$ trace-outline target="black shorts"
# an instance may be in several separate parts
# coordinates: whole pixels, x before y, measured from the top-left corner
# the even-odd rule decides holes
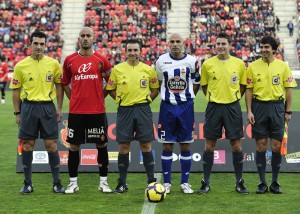
[[[209,102],[207,106],[205,114],[204,133],[204,138],[213,140],[218,139],[222,137],[223,126],[225,130],[225,135],[226,139],[234,140],[239,139],[243,137],[243,124],[242,113],[240,104],[237,100],[236,102],[228,104],[220,104]]]
[[[116,140],[119,142],[130,142],[136,140],[142,142],[150,142],[154,140],[154,132],[153,125],[151,107],[147,104],[139,104],[141,105],[125,106],[127,107],[119,106],[118,109],[116,127]]]
[[[58,125],[55,104],[52,102],[40,102],[24,101],[22,104],[21,113],[19,133],[19,138],[26,140],[34,140],[39,138],[44,139],[58,139]]]
[[[283,137],[284,131],[284,121],[285,109],[284,102],[282,101],[275,101],[265,102],[254,100],[253,99],[252,106],[252,112],[254,116],[255,120],[255,123],[253,127],[252,125],[252,138],[255,139],[268,138],[275,139],[279,141],[281,141]]]
[[[67,140],[70,144],[74,144],[76,145],[88,143],[103,144],[107,142],[108,142],[107,135],[107,118],[105,113],[101,114],[69,114],[68,121],[68,133]]]

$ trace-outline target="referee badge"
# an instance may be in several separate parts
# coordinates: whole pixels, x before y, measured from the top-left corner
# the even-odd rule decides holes
[[[279,85],[280,83],[280,77],[278,76],[273,76],[272,80],[272,84],[275,85]]]
[[[46,82],[52,82],[53,80],[53,74],[46,74]]]
[[[146,88],[147,86],[147,80],[145,79],[141,79],[140,82],[140,87],[142,88]]]
[[[232,75],[231,78],[231,84],[237,84],[238,78],[236,75]]]

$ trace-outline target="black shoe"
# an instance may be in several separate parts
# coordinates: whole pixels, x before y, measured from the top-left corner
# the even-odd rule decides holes
[[[118,182],[118,184],[116,188],[114,189],[114,193],[123,193],[127,191],[128,191],[128,187],[127,184],[123,184],[123,183],[119,177]]]
[[[148,184],[158,181],[157,180],[156,178],[151,178],[153,179],[148,179]]]
[[[272,193],[277,194],[282,194],[282,189],[281,191],[280,185],[277,181],[273,181],[270,186],[269,188]]]
[[[264,193],[268,192],[268,186],[264,183],[262,182],[261,181],[257,187],[256,192],[258,194],[264,194]]]
[[[56,193],[65,193],[65,190],[62,185],[60,180],[58,180],[58,182],[53,185],[53,192]]]
[[[243,194],[248,194],[249,192],[247,189],[244,185],[244,181],[245,180],[241,179],[240,180],[236,186],[235,189],[238,193]]]
[[[210,185],[208,184],[202,179],[201,183],[201,187],[198,189],[198,193],[203,194],[207,194],[210,190]]]
[[[22,189],[20,191],[21,194],[29,194],[33,192],[33,186],[31,182],[27,180],[24,180],[24,185]]]

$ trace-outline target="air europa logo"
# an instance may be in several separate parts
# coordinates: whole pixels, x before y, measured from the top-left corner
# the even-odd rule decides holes
[[[90,62],[91,63],[83,64],[78,68],[78,73],[85,73],[90,70],[92,63]]]

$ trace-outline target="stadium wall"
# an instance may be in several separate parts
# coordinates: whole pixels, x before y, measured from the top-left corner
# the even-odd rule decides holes
[[[294,112],[292,121],[290,122],[289,127],[288,154],[283,158],[281,171],[288,172],[300,172],[300,145],[298,142],[300,138],[299,128],[297,124],[300,119],[300,112]],[[202,156],[204,148],[203,126],[204,118],[204,113],[195,113],[195,119],[196,120],[194,137],[195,141],[191,146],[192,156],[193,162],[191,172],[197,172],[202,171]],[[233,172],[232,157],[228,140],[221,138],[218,142],[214,157],[214,164],[213,171],[224,172]],[[244,120],[244,133],[245,137],[242,139],[242,143],[244,156],[244,172],[256,172],[255,157],[255,142],[251,138],[251,126]],[[109,126],[108,130],[109,142],[108,148],[110,161],[109,166],[109,172],[118,172],[117,160],[118,156],[118,144],[115,140],[116,126],[115,122],[116,118],[116,113],[107,113]],[[81,146],[81,160],[79,168],[79,172],[98,172],[97,157],[97,151],[93,144],[86,144]],[[34,151],[32,168],[33,172],[50,172],[50,168],[48,162],[48,155],[42,143],[39,139]],[[60,139],[58,147],[62,172],[68,172],[68,143],[65,141],[67,133],[67,114],[63,115],[63,122],[60,127]],[[134,141],[131,147],[129,172],[144,172],[143,160],[141,152],[139,148],[138,142]],[[161,159],[162,145],[155,140],[152,145],[155,159],[155,172],[161,172],[161,166],[160,161]],[[174,148],[173,159],[173,171],[180,172],[179,149],[177,144]],[[267,171],[271,172],[271,161],[272,153],[269,147],[266,154],[267,162]],[[17,154],[17,159],[16,172],[22,172],[21,156]],[[153,113],[154,121],[155,136],[157,136],[156,126],[158,118],[158,113]],[[246,118],[245,112],[242,118]]]

